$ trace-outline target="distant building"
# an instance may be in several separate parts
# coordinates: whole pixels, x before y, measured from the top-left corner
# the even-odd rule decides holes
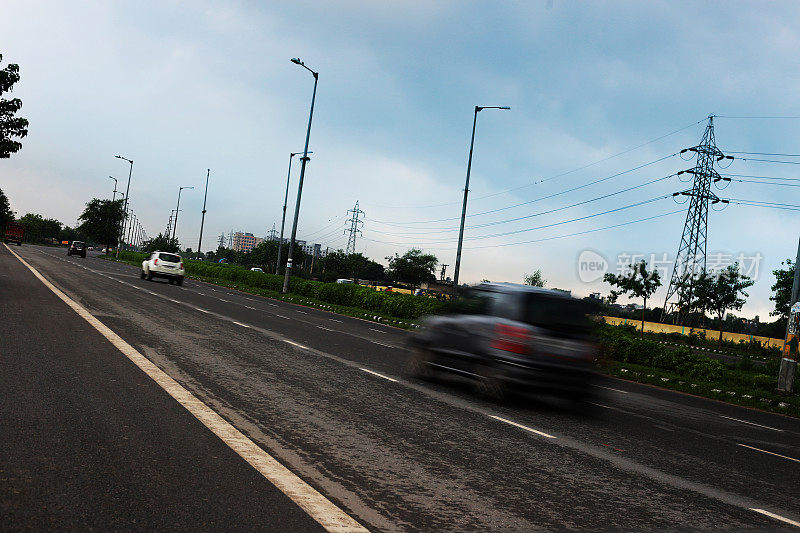
[[[233,242],[231,247],[234,251],[248,253],[252,251],[257,245],[264,241],[264,238],[256,237],[251,233],[236,232],[233,236]]]

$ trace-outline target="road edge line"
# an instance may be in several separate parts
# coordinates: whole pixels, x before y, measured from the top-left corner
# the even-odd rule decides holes
[[[292,472],[245,435],[153,363],[83,307],[68,296],[54,285],[25,260],[4,244],[5,247],[49,289],[108,340],[124,355],[235,452],[329,532],[364,532],[369,531],[303,480]]]

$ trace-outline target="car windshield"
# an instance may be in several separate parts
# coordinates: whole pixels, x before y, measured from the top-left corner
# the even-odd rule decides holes
[[[177,263],[181,262],[181,260],[180,256],[173,254],[165,253],[161,253],[160,255],[159,253],[159,257],[163,262]]]
[[[73,243],[73,247],[80,248],[82,248],[84,245],[84,243],[79,241],[74,241]]]

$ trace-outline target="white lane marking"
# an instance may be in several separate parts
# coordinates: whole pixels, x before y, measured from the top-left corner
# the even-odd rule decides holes
[[[19,260],[48,288],[106,338],[131,361],[226,444],[328,531],[333,532],[368,532],[364,527],[279,462],[139,352],[84,308],[67,296],[6,245],[10,252]]]
[[[795,462],[800,463],[800,459],[797,459],[779,454],[765,450],[746,445],[741,443],[737,443],[737,445],[744,447],[764,453],[780,457]]]
[[[374,341],[369,341],[371,342],[378,345],[390,348],[395,348],[397,347],[387,344],[376,341],[372,340]]]
[[[750,510],[767,516],[783,522],[787,523],[796,527],[800,527],[800,522],[795,521],[776,514],[770,512],[762,509],[754,508],[750,508]]]
[[[307,350],[308,349],[307,347],[303,345],[287,339],[285,339],[285,342],[298,348]]]
[[[317,325],[316,327],[320,329],[322,329],[328,331],[335,331],[335,330],[321,326]]]
[[[277,314],[273,316],[279,317],[285,319],[290,319],[290,317],[285,316]]]
[[[556,437],[521,424],[494,415],[490,415],[490,418],[506,423],[519,428],[533,433],[547,438],[555,439]]]
[[[230,303],[230,301],[222,298],[218,298],[218,300],[223,302]]]
[[[254,307],[245,305],[245,307],[252,310],[256,310],[256,308]]]
[[[372,331],[377,332],[383,334],[387,333],[384,331],[372,328],[368,328]]]
[[[170,301],[176,303],[180,304],[183,303],[175,299],[169,298]]]
[[[595,385],[593,386],[597,387],[613,391],[618,392],[624,394],[628,394],[628,392],[626,391],[621,390],[609,387],[599,385]]]
[[[343,321],[331,318],[328,320],[340,323],[343,323]]]
[[[209,314],[210,312],[201,308],[194,308],[198,311]]]
[[[144,291],[150,294],[156,296],[154,295],[158,295],[154,292],[149,290],[146,290]]]
[[[297,313],[305,314],[309,314],[308,313],[304,311],[296,310]]]
[[[780,432],[783,432],[783,430],[751,422],[736,418],[720,415],[723,418],[755,426]]]
[[[586,402],[588,403],[592,405],[593,405],[604,408],[611,409],[611,407],[601,404],[593,402]]]
[[[271,303],[267,302],[267,304],[271,306],[278,307],[278,305],[276,304]]]
[[[235,321],[231,321],[235,324],[246,328],[250,328],[252,327],[246,324]]]
[[[391,382],[397,382],[397,379],[392,378],[373,371],[366,368],[361,368],[359,369],[365,372],[376,376],[382,378]]]

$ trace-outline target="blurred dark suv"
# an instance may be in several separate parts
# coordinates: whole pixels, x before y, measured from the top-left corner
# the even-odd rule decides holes
[[[523,285],[499,283],[485,283],[469,289],[454,305],[451,314],[427,318],[423,328],[412,334],[409,370],[418,376],[429,377],[438,372],[460,375],[476,381],[480,393],[499,400],[509,391],[528,392],[549,392],[578,401],[590,400],[595,374],[596,347],[592,335],[592,328],[582,302],[562,292]]]
[[[68,249],[68,256],[75,255],[79,255],[84,258],[86,257],[87,247],[85,243],[80,241],[73,241]]]

